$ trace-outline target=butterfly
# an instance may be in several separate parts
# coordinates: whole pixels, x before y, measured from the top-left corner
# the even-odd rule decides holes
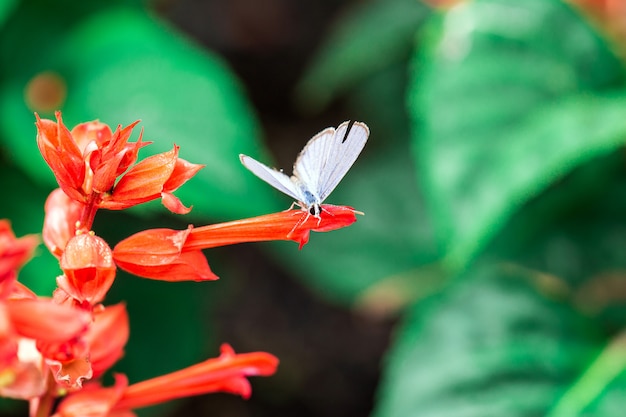
[[[337,129],[330,127],[325,129],[312,137],[299,154],[293,166],[293,173],[291,177],[278,170],[269,167],[248,156],[240,154],[240,159],[243,165],[258,177],[280,191],[296,200],[296,204],[300,206],[303,210],[319,219],[322,210],[321,204],[336,187],[354,163],[363,149],[369,136],[369,128],[362,122],[349,121],[339,125]]]

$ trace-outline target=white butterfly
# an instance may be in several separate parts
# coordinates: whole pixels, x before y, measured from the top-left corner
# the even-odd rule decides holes
[[[321,209],[320,205],[336,187],[356,160],[366,144],[369,134],[369,129],[365,123],[351,121],[342,123],[337,129],[330,127],[316,134],[306,145],[300,153],[294,164],[292,177],[288,176],[282,172],[267,166],[246,155],[240,154],[240,159],[243,165],[257,176],[280,191],[295,199],[300,207],[311,215],[320,218]]]

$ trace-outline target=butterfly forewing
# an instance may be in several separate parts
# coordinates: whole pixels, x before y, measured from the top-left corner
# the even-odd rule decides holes
[[[318,189],[319,191],[320,177],[324,169],[329,158],[329,154],[332,150],[332,139],[335,133],[335,128],[327,128],[314,136],[306,145],[300,153],[294,164],[293,171],[294,176],[305,185],[309,191],[319,198]]]
[[[267,166],[244,154],[240,155],[240,159],[243,165],[258,177],[273,186],[273,187],[286,194],[298,201],[302,201],[303,197],[302,192],[298,186],[292,181],[290,177],[283,173]]]
[[[294,174],[303,181],[303,177],[308,177],[306,184],[310,184],[311,190],[322,202],[332,192],[356,160],[364,147],[369,135],[369,129],[365,124],[358,122],[344,122],[329,136],[331,129],[327,129],[314,137],[302,151],[294,167]]]

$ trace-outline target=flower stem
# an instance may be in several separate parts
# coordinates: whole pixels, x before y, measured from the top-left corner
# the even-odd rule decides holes
[[[33,410],[32,408],[30,411],[30,417],[50,417],[55,398],[56,387],[56,383],[53,376],[51,372],[48,372],[47,385],[47,390],[42,396],[37,399],[39,400],[31,403],[31,407],[37,407]]]

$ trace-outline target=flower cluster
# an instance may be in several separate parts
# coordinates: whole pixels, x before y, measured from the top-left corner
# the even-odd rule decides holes
[[[236,354],[229,345],[223,345],[220,356],[172,373],[130,385],[125,375],[116,375],[114,387],[102,387],[97,380],[122,356],[130,333],[128,315],[124,304],[108,305],[102,304],[115,278],[117,266],[140,277],[169,281],[201,281],[217,279],[201,250],[236,243],[272,240],[293,240],[301,246],[307,243],[310,231],[328,231],[351,225],[356,219],[354,210],[348,207],[325,205],[320,218],[315,218],[300,210],[292,210],[220,224],[188,228],[183,230],[155,229],[142,231],[120,242],[113,248],[91,229],[99,209],[120,210],[160,198],[164,206],[174,213],[185,214],[190,210],[172,193],[203,168],[178,157],[178,147],[137,162],[139,149],[148,144],[140,138],[135,142],[128,142],[136,123],[113,131],[106,125],[96,121],[81,124],[69,131],[57,111],[56,121],[36,118],[37,141],[41,154],[53,172],[59,185],[48,197],[44,208],[43,243],[58,260],[63,273],[56,278],[57,287],[51,298],[40,297],[17,281],[18,270],[32,255],[40,240],[35,236],[15,237],[8,221],[0,219],[0,396],[29,400],[31,416],[43,417],[112,416],[133,416],[132,410],[183,397],[213,392],[230,392],[246,398],[252,393],[247,377],[273,375],[279,362],[273,355],[263,352]]]

